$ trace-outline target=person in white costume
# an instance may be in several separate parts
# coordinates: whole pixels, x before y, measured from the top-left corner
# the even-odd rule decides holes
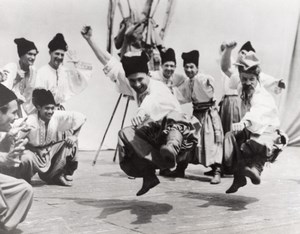
[[[87,26],[82,29],[81,33],[91,47],[98,59],[104,66],[104,72],[116,85],[118,92],[128,95],[133,96],[137,103],[138,107],[136,115],[131,120],[132,126],[120,130],[119,135],[119,142],[118,146],[119,150],[120,166],[123,171],[128,175],[134,177],[143,177],[143,183],[142,188],[137,192],[137,196],[145,194],[152,188],[159,184],[159,180],[155,174],[155,169],[173,168],[176,163],[186,156],[187,152],[195,147],[197,140],[192,118],[182,113],[180,105],[176,98],[170,91],[166,85],[159,81],[150,79],[148,65],[149,58],[144,51],[129,52],[125,54],[120,62],[107,52],[100,49],[95,43],[92,36],[92,29]],[[194,125],[197,126],[197,120]]]
[[[5,81],[2,83],[7,87],[13,91],[17,96],[19,100],[19,115],[20,117],[25,116],[31,113],[35,110],[31,100],[32,96],[32,92],[35,86],[36,78],[36,69],[34,64],[38,51],[34,43],[24,38],[17,38],[13,40],[17,45],[17,49],[19,57],[18,63],[10,63],[4,66],[3,70],[6,75]]]
[[[246,177],[250,177],[252,184],[260,184],[261,180],[260,176],[266,161],[274,162],[278,155],[286,144],[288,140],[286,135],[279,130],[280,124],[277,107],[272,96],[263,86],[260,82],[260,63],[255,52],[251,51],[242,50],[235,64],[238,67],[240,82],[232,79],[230,83],[230,88],[237,89],[242,100],[242,117],[241,121],[232,125],[232,131],[227,133],[224,140],[224,158],[231,158],[233,163],[234,177],[233,183],[226,193],[234,193],[241,187],[245,186],[247,182]]]
[[[74,95],[78,94],[86,88],[91,75],[92,70],[92,66],[88,64],[80,62],[75,58],[76,56],[69,51],[69,54],[71,59],[69,66],[63,65],[64,58],[65,54],[68,50],[68,46],[65,40],[63,35],[61,33],[57,33],[54,38],[50,41],[48,45],[50,57],[49,63],[45,65],[38,69],[37,73],[37,77],[35,85],[36,88],[43,88],[52,92],[54,96],[55,102],[60,106],[68,100]]]

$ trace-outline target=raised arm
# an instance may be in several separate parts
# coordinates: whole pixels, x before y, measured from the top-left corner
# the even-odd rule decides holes
[[[236,47],[237,43],[235,41],[231,41],[233,42],[225,43],[225,48],[222,54],[221,59],[221,69],[229,78],[232,75],[233,71],[232,72],[231,56],[232,50]]]
[[[96,56],[103,65],[105,66],[110,59],[111,58],[111,54],[104,50],[101,50],[96,44],[93,39],[92,32],[92,28],[89,26],[84,26],[81,31],[81,33],[83,37],[87,42],[90,46],[94,52]]]

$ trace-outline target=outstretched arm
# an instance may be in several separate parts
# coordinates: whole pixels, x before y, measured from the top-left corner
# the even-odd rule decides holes
[[[92,28],[89,26],[84,26],[81,31],[81,33],[84,39],[86,39],[87,42],[90,46],[94,52],[96,56],[103,65],[105,66],[110,59],[111,58],[111,54],[104,50],[101,50],[96,44],[93,39],[92,34]]]
[[[236,47],[237,43],[234,41],[230,42],[225,44],[225,48],[222,54],[221,59],[221,70],[229,77],[231,76],[233,72],[232,71],[231,56],[232,50]]]

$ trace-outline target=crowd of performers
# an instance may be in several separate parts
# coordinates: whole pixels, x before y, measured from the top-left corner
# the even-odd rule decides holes
[[[118,136],[118,146],[120,167],[129,177],[139,177],[143,179],[142,187],[136,195],[143,195],[160,183],[157,174],[168,177],[185,177],[185,171],[189,164],[201,164],[212,169],[205,174],[211,176],[211,184],[219,184],[223,174],[233,174],[233,183],[226,193],[233,193],[246,184],[248,176],[253,184],[260,184],[262,171],[266,162],[274,162],[277,157],[287,143],[287,136],[280,131],[278,112],[273,95],[278,95],[285,86],[284,82],[261,72],[260,62],[255,51],[250,42],[245,43],[238,52],[236,61],[232,63],[232,51],[237,46],[235,42],[223,43],[221,47],[221,64],[225,93],[218,107],[215,98],[215,79],[211,76],[199,72],[199,52],[195,50],[181,54],[185,74],[175,74],[177,62],[173,48],[159,48],[161,67],[158,71],[149,71],[149,56],[141,47],[123,53],[120,61],[105,50],[98,47],[93,38],[92,27],[84,26],[81,33],[103,66],[104,74],[111,79],[119,92],[132,97],[137,103],[137,112],[131,121],[132,125],[120,130]],[[74,52],[68,53],[68,46],[62,34],[58,33],[48,44],[50,59],[49,63],[36,70],[34,64],[38,51],[34,43],[22,37],[14,40],[17,45],[19,59],[18,63],[11,63],[2,68],[0,74],[0,196],[0,228],[11,230],[24,220],[32,203],[33,193],[30,183],[33,176],[38,173],[39,177],[48,184],[71,186],[73,179],[72,175],[77,168],[78,135],[86,120],[84,115],[77,112],[65,110],[63,104],[70,98],[86,88],[92,72],[92,66],[77,59]],[[180,105],[185,103],[193,103],[193,115],[184,113]],[[69,61],[63,64],[65,54],[69,56]]]

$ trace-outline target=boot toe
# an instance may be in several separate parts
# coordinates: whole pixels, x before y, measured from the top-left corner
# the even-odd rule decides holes
[[[256,185],[260,184],[261,180],[259,171],[256,168],[252,167],[251,168],[247,166],[246,166],[244,170],[244,175],[250,178],[252,183]]]
[[[241,177],[237,179],[234,179],[233,183],[229,189],[227,190],[226,191],[227,194],[232,193],[233,193],[237,192],[239,188],[245,186],[247,183],[247,181],[245,177]]]
[[[159,179],[155,176],[156,177],[150,178],[152,179],[146,178],[143,179],[143,184],[141,189],[137,192],[136,196],[140,196],[146,193],[152,188],[156,186],[160,183]]]

